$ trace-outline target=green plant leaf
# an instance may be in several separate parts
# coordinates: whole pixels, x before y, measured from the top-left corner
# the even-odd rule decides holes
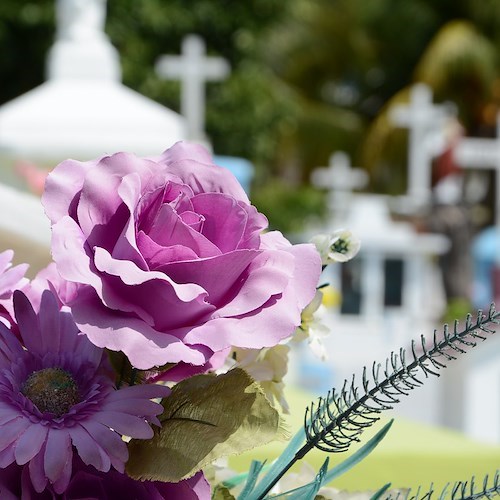
[[[261,497],[263,493],[274,480],[277,474],[281,472],[283,468],[287,465],[304,442],[306,438],[304,427],[301,427],[295,435],[290,441],[285,449],[277,459],[273,463],[268,471],[258,484],[252,494],[247,497],[250,499],[257,499]]]
[[[268,498],[286,500],[308,500],[315,499],[318,492],[325,481],[325,476],[328,468],[329,458],[328,456],[313,481],[305,485],[271,497],[265,497]]]
[[[235,500],[235,497],[230,493],[229,489],[219,484],[219,485],[215,486],[212,493],[211,499],[214,500]]]
[[[230,490],[243,483],[246,481],[249,475],[249,471],[248,471],[236,475],[228,479],[221,482],[221,485],[229,489]],[[270,465],[263,465],[261,472],[266,471],[270,469]]]
[[[264,463],[259,461],[253,460],[251,463],[250,469],[248,473],[248,477],[245,485],[241,493],[238,497],[238,500],[242,500],[246,498],[248,494],[252,491],[257,481],[259,475],[263,468]]]
[[[220,376],[206,375],[198,375],[185,380],[173,387],[171,395],[163,400],[164,411],[160,418],[161,426],[150,440],[131,440],[129,447],[130,458],[127,464],[127,473],[135,479],[174,482],[189,477],[206,465],[221,457],[239,453],[267,443],[275,439],[284,439],[286,435],[279,412],[271,405],[258,384],[244,370],[236,368]]]
[[[377,491],[370,497],[370,500],[380,500],[386,491],[390,488],[391,484],[392,483],[387,483]]]

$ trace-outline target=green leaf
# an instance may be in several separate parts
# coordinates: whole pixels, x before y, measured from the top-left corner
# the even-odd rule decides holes
[[[387,483],[370,497],[370,500],[380,500],[386,491],[390,488],[391,484],[392,483]]]
[[[327,484],[337,477],[345,473],[371,453],[376,446],[380,443],[387,433],[392,425],[394,420],[392,419],[380,430],[364,445],[342,462],[327,472],[324,479],[325,483]]]
[[[235,497],[230,493],[229,489],[221,485],[217,485],[213,490],[211,498],[213,500],[235,500]]]
[[[315,498],[322,485],[325,481],[325,479],[329,461],[329,457],[327,457],[315,478],[312,482],[289,491],[270,497],[268,498],[287,500],[310,500]]]
[[[259,461],[253,460],[250,467],[247,480],[245,486],[242,491],[237,500],[243,500],[253,489],[257,481],[259,475],[263,468],[264,463]]]
[[[122,384],[131,385],[139,384],[143,382],[145,378],[145,372],[138,370],[132,366],[128,358],[123,352],[107,350],[108,358],[116,374],[116,383],[119,388]]]
[[[135,479],[177,482],[192,475],[206,465],[221,457],[239,453],[267,443],[275,439],[285,439],[285,433],[279,413],[272,406],[257,383],[244,370],[236,368],[220,376],[206,375],[198,375],[185,380],[173,387],[171,395],[163,400],[164,411],[160,418],[162,427],[156,430],[151,440],[131,440],[129,444],[130,459],[127,463],[127,473]]]
[[[266,474],[258,484],[254,491],[248,498],[251,499],[256,499],[260,498],[269,485],[273,483],[275,478],[290,461],[301,446],[304,443],[306,436],[304,427],[301,427],[278,458],[274,462]]]
[[[248,471],[236,475],[230,478],[221,482],[222,485],[230,490],[243,483],[246,481],[249,475]],[[265,471],[269,470],[270,466],[271,465],[266,465],[262,467],[262,471]]]

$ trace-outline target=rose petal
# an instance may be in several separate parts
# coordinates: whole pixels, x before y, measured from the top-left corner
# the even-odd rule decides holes
[[[86,172],[98,163],[99,159],[87,162],[83,162],[72,160],[66,160],[58,165],[48,176],[46,180],[44,192],[42,196],[42,203],[45,209],[47,215],[53,223],[68,215],[73,216],[77,214],[71,209],[74,204],[74,200],[79,198],[79,194],[84,182]]]
[[[214,165],[211,157],[207,150],[201,145],[184,142],[179,142],[165,151],[160,157],[155,160],[162,164],[168,165],[168,171],[177,176],[192,189],[195,194],[206,192],[218,192],[228,194],[239,200],[249,204],[248,198],[244,190],[231,172],[221,167]]]
[[[225,253],[236,249],[244,233],[248,218],[247,212],[241,207],[233,197],[224,194],[216,193],[204,193],[193,197],[192,201],[194,210],[203,216],[205,220],[203,225],[202,234],[211,242],[218,247],[221,252]]]
[[[123,202],[118,193],[118,189],[123,179],[129,174],[139,175],[144,186],[151,177],[155,166],[153,162],[128,153],[117,153],[102,158],[86,171],[77,210],[77,219],[84,234],[88,237],[95,229],[100,227],[109,229],[110,223],[116,216],[116,212]]]
[[[140,251],[147,263],[149,270],[158,270],[158,268],[166,263],[179,261],[194,260],[199,256],[191,249],[182,245],[175,245],[167,247],[160,246],[147,235],[142,232],[140,232],[137,237],[137,241]]]
[[[200,257],[208,257],[221,254],[221,250],[206,237],[184,223],[182,219],[173,209],[170,205],[165,204],[160,209],[154,224],[148,236],[160,245],[166,247],[175,245],[179,245],[187,247],[194,251]]]
[[[96,290],[100,291],[101,287],[101,282],[94,272],[95,270],[90,258],[85,251],[86,245],[86,240],[81,230],[75,221],[71,218],[67,216],[52,226],[52,254],[58,270],[61,276],[66,280],[82,284],[87,284],[93,286]]]
[[[264,304],[274,295],[281,294],[287,286],[292,276],[295,265],[293,256],[288,253],[279,251],[266,251],[255,258],[249,267],[246,278],[243,283],[237,295],[228,303],[224,306],[218,309],[214,316],[221,317],[238,316],[255,310]]]
[[[186,283],[198,283],[208,294],[205,300],[216,307],[220,307],[232,299],[238,293],[242,286],[243,280],[242,275],[251,262],[261,253],[257,250],[236,250],[236,251],[205,259],[201,259],[188,262],[173,262],[162,267],[161,270],[177,282]]]
[[[115,351],[122,351],[126,354],[133,366],[139,369],[147,369],[169,363],[185,362],[200,365],[206,362],[205,355],[186,345],[178,338],[167,333],[161,333],[148,326],[144,321],[118,313],[104,307],[98,297],[92,294],[90,290],[86,290],[73,305],[72,310],[76,323],[92,342],[99,347],[106,347]]]
[[[131,262],[114,260],[105,250],[96,248],[95,253],[95,261],[98,268],[109,275],[103,284],[102,299],[104,304],[110,308],[125,312],[133,312],[149,324],[162,331],[171,328],[177,328],[179,323],[194,322],[201,317],[209,316],[215,308],[206,301],[207,293],[200,285],[189,282],[185,283],[177,283],[165,274],[155,271],[145,272],[139,269]]]

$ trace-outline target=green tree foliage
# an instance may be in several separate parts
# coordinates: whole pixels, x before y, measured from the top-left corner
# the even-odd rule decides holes
[[[6,102],[33,88],[43,82],[45,71],[45,62],[46,54],[52,43],[54,32],[54,0],[20,1],[7,0],[0,2],[0,47],[2,47],[2,56],[0,60],[0,79],[2,83],[0,87],[0,103]]]
[[[121,54],[124,84],[175,110],[180,108],[180,86],[178,82],[161,80],[155,73],[154,64],[161,54],[179,54],[182,38],[189,33],[197,33],[205,39],[209,54],[226,57],[231,65],[231,74],[227,81],[207,84],[207,132],[218,154],[244,156],[258,166],[253,190],[265,192],[264,186],[274,186],[280,193],[287,193],[286,204],[274,197],[266,204],[272,223],[276,226],[290,219],[282,212],[285,205],[300,207],[301,185],[307,184],[311,169],[325,164],[333,150],[345,150],[353,156],[353,161],[370,169],[374,190],[397,194],[405,188],[406,134],[402,131],[394,131],[385,112],[392,102],[404,100],[409,85],[418,79],[431,84],[438,100],[452,99],[459,104],[461,117],[471,132],[493,130],[496,112],[495,97],[500,103],[500,84],[495,85],[500,44],[500,13],[497,0],[244,0],[109,0],[106,31]],[[54,0],[2,0],[0,7],[0,42],[4,48],[0,64],[0,102],[5,102],[41,83],[44,79],[45,58],[54,36]],[[311,206],[316,207],[321,198],[312,196]]]
[[[409,85],[417,80],[430,84],[438,101],[451,100],[458,104],[461,119],[472,134],[494,124],[495,106],[485,115],[485,107],[491,104],[491,92],[497,76],[500,18],[497,1],[477,2],[473,0],[369,0],[297,0],[285,25],[274,33],[268,60],[276,73],[308,103],[310,109],[323,108],[342,127],[355,142],[349,142],[341,132],[336,132],[323,123],[322,132],[316,129],[314,135],[329,143],[330,150],[345,149],[360,163],[371,171],[372,187],[375,191],[397,194],[404,192],[406,181],[406,149],[407,135],[389,122],[387,111],[392,104],[407,99]],[[310,139],[304,131],[307,127],[298,127],[294,143],[300,154],[303,171],[318,163],[318,157],[327,158],[327,152],[320,146],[309,152]],[[348,113],[357,119],[357,127],[345,119]],[[304,105],[303,124],[311,118]]]
[[[178,82],[161,80],[155,73],[154,64],[161,54],[179,54],[182,38],[189,33],[197,33],[204,38],[209,54],[222,56],[228,60],[231,66],[231,75],[227,82],[207,84],[207,132],[219,154],[239,155],[262,162],[269,162],[274,155],[269,143],[283,114],[281,107],[283,100],[278,98],[268,75],[259,60],[258,55],[260,41],[283,14],[286,4],[283,0],[253,0],[244,2],[200,0],[122,0],[109,3],[107,31],[122,56],[123,83],[177,111],[180,104],[180,87]]]

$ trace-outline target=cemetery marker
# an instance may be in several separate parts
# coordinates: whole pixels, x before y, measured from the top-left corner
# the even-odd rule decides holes
[[[204,140],[205,91],[204,87],[205,81],[215,81],[224,79],[229,75],[230,67],[226,60],[220,57],[207,57],[205,44],[201,37],[194,35],[187,35],[182,42],[182,56],[161,56],[156,65],[156,70],[159,76],[168,79],[179,79],[181,83],[181,113],[187,120],[187,139],[192,140]]]

